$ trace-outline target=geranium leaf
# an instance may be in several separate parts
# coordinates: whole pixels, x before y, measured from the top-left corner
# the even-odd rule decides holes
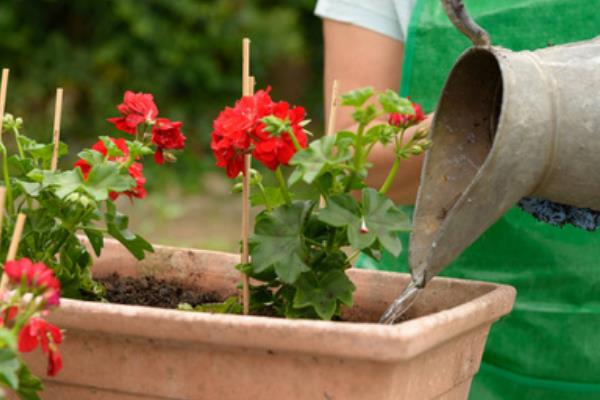
[[[374,89],[371,87],[364,87],[366,88],[361,88],[350,91],[346,93],[341,96],[342,105],[347,106],[361,107],[374,93]]]
[[[262,192],[257,189],[252,191],[250,199],[252,206],[259,206],[268,204],[271,208],[275,208],[279,207],[284,204],[285,204],[285,200],[281,192],[280,188],[274,187],[265,187]]]
[[[18,394],[20,400],[40,400],[38,393],[43,390],[43,386],[41,381],[39,378],[32,374],[25,364],[22,364],[18,372],[19,385],[15,392]]]
[[[145,256],[145,251],[153,252],[153,248],[152,245],[140,236],[133,233],[128,229],[128,217],[120,213],[115,211],[114,207],[110,207],[105,215],[107,230],[110,235],[126,247],[138,260],[142,260]]]
[[[379,95],[378,99],[383,108],[386,113],[397,113],[409,115],[414,115],[415,113],[412,103],[409,99],[405,98],[399,96],[395,91],[389,89]]]
[[[251,253],[252,267],[255,273],[260,273],[270,268],[274,269],[278,277],[284,282],[293,284],[301,273],[310,270],[304,261],[305,253],[302,241],[302,233],[308,214],[312,207],[312,203],[307,201],[296,201],[289,205],[284,205],[270,212],[263,212],[257,217],[254,234],[251,239]]]
[[[124,157],[124,154],[122,150],[112,141],[110,137],[106,136],[100,136],[99,138],[103,143],[106,149],[107,153],[108,158]],[[100,154],[99,152],[94,151],[95,153]]]
[[[296,285],[297,289],[294,298],[294,307],[298,308],[309,307],[313,307],[316,313],[324,320],[330,320],[338,309],[338,301],[349,306],[352,306],[352,294],[356,288],[353,284],[342,270],[331,270],[320,277],[313,273],[306,273],[301,275]]]
[[[19,383],[18,376],[18,370],[20,366],[19,358],[15,349],[16,346],[14,337],[8,329],[0,328],[0,344],[3,346],[0,349],[0,382],[12,389],[16,389]]]
[[[82,185],[85,191],[89,193],[96,201],[107,200],[109,192],[122,192],[133,188],[136,184],[134,179],[129,176],[121,172],[117,163],[107,161],[93,166],[87,178]]]
[[[348,242],[355,248],[361,250],[370,246],[376,241],[394,256],[398,256],[402,249],[402,244],[398,236],[398,232],[410,230],[409,217],[390,200],[372,188],[365,188],[362,192],[362,209],[350,195],[345,194],[330,197],[327,206],[319,212],[319,220],[335,227],[347,227]]]
[[[290,161],[290,165],[295,166],[297,169],[294,174],[290,177],[290,184],[296,183],[298,179],[303,179],[306,183],[311,184],[322,174],[334,168],[341,163],[350,159],[352,155],[347,147],[336,147],[336,136],[325,136],[320,139],[310,143],[309,147],[296,153]]]
[[[84,231],[89,240],[92,247],[96,255],[96,256],[100,256],[101,251],[104,245],[104,238],[102,232],[92,228],[84,229]]]

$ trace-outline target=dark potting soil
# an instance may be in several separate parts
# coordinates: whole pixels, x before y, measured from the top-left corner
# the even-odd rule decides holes
[[[159,279],[149,276],[139,278],[127,277],[121,277],[116,272],[105,278],[95,279],[106,287],[106,300],[112,303],[134,305],[138,305],[167,308],[177,308],[180,303],[189,303],[192,307],[200,304],[213,303],[223,301],[214,293],[204,293],[192,288],[186,288],[177,283]]]

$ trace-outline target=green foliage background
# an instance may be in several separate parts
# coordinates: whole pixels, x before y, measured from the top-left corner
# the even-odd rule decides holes
[[[241,78],[241,39],[245,36],[252,38],[252,71],[257,80],[257,87],[273,86],[273,97],[305,106],[313,120],[318,122],[322,119],[321,80],[322,50],[320,20],[313,15],[314,0],[210,0],[3,0],[0,4],[0,66],[11,68],[6,111],[24,117],[26,133],[32,137],[48,140],[51,136],[55,87],[62,86],[65,90],[62,131],[63,139],[77,149],[92,144],[98,135],[111,132],[111,127],[104,118],[116,115],[115,105],[119,103],[126,89],[154,93],[161,114],[170,118],[184,121],[189,146],[177,167],[180,181],[187,176],[192,181],[197,172],[214,164],[208,146],[212,121],[223,105],[232,103],[240,94]]]

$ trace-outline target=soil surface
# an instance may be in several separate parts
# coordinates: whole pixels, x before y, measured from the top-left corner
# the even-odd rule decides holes
[[[176,308],[181,303],[187,303],[193,306],[201,304],[218,302],[222,300],[215,293],[202,293],[197,291],[197,289],[183,287],[179,284],[173,282],[157,279],[151,276],[139,278],[125,277],[121,277],[116,272],[111,275],[97,280],[106,287],[106,299],[112,303],[158,307],[167,308]]]

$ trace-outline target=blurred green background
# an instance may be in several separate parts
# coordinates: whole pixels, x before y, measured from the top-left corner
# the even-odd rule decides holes
[[[304,106],[313,122],[311,130],[319,132],[322,120],[322,50],[321,21],[313,15],[315,0],[63,0],[1,0],[0,5],[0,66],[11,70],[6,111],[24,117],[26,134],[41,140],[51,140],[55,88],[61,86],[65,90],[61,136],[71,147],[71,159],[60,160],[67,167],[80,149],[95,142],[98,135],[115,133],[105,118],[118,115],[115,108],[126,89],[153,93],[161,116],[183,121],[189,144],[177,164],[159,168],[146,161],[149,197],[131,204],[126,201],[120,206],[132,215],[132,226],[153,242],[236,251],[239,234],[239,210],[237,196],[229,194],[230,184],[221,171],[216,171],[209,147],[211,124],[221,108],[239,98],[241,83],[241,39],[246,36],[252,39],[251,64],[259,89],[271,84],[273,97]]]

